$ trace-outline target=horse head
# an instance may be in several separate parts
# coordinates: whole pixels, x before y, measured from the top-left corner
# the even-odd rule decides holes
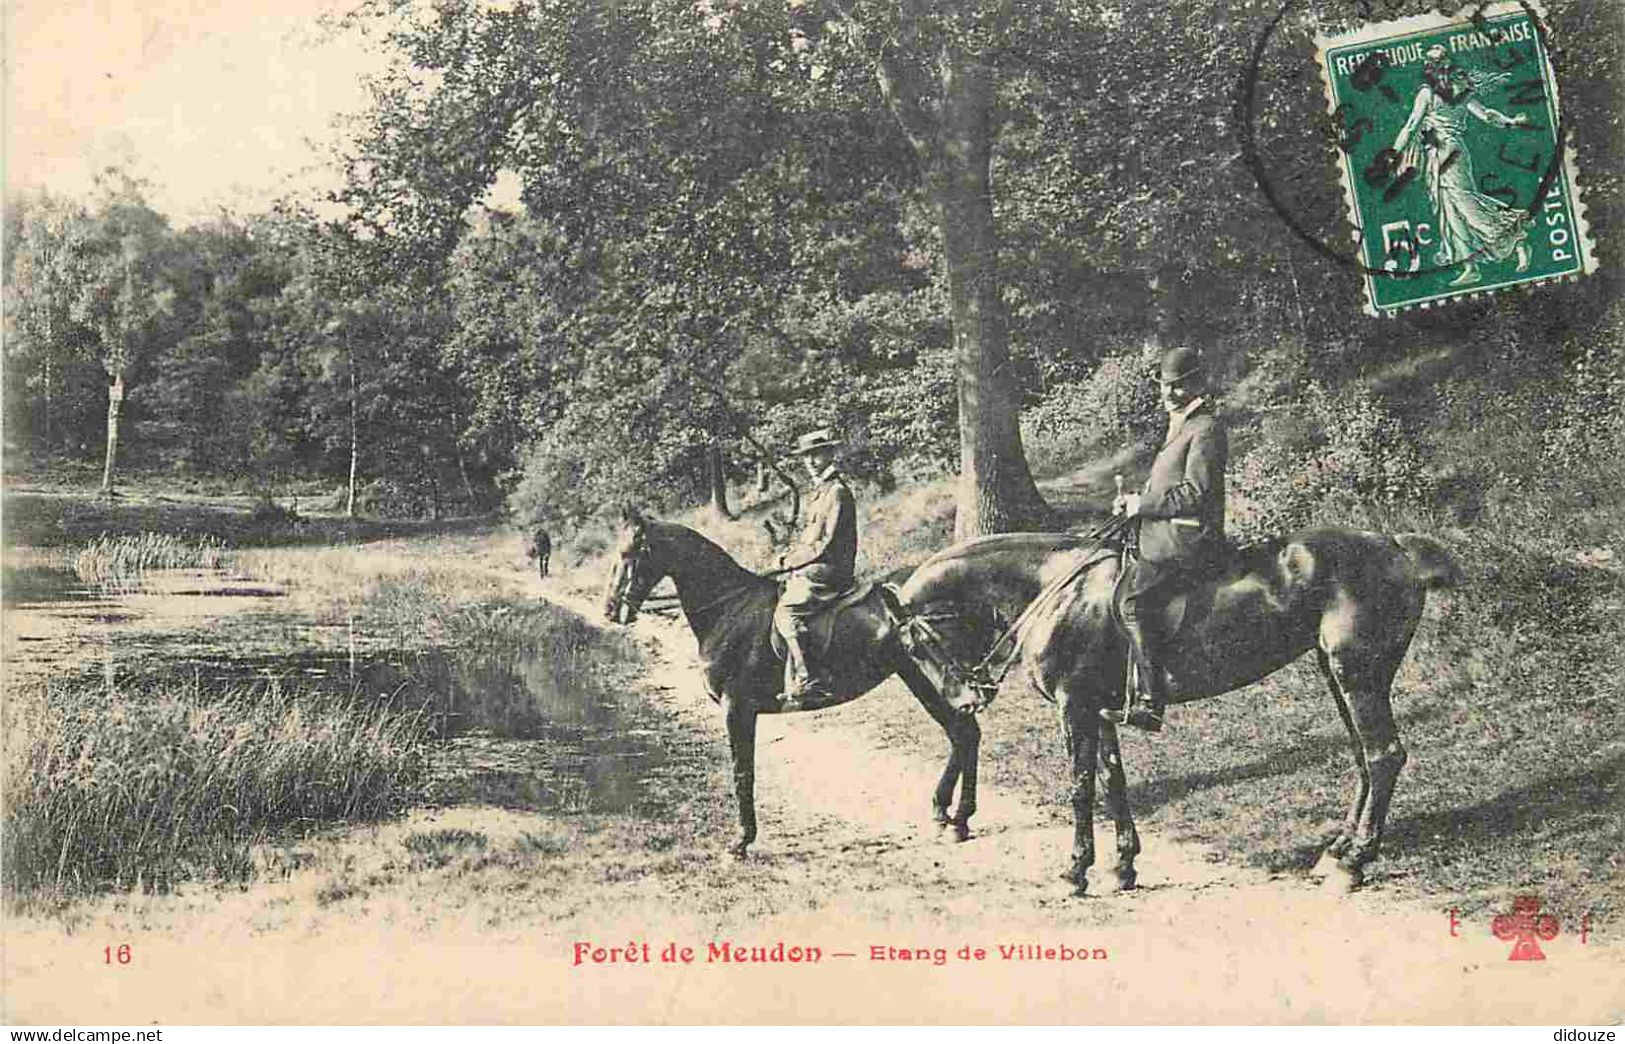
[[[957,609],[942,611],[927,606],[916,610],[898,607],[892,612],[905,651],[921,670],[927,679],[957,711],[977,713],[989,706],[998,693],[1004,671],[990,667],[987,655],[997,633],[969,633],[963,613]],[[888,607],[897,606],[896,596],[889,596]]]
[[[630,507],[624,510],[617,532],[613,563],[605,594],[605,617],[612,622],[630,624],[634,622],[643,603],[653,588],[665,575],[664,568],[655,562],[650,541],[650,521],[636,509]]]

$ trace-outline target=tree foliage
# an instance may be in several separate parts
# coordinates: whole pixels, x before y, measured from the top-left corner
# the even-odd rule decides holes
[[[1430,344],[1448,352],[1495,343],[1503,366],[1560,379],[1600,358],[1594,342],[1617,324],[1620,169],[1620,40],[1599,8],[1569,0],[1547,3],[1563,95],[1604,270],[1588,280],[1372,322],[1360,317],[1358,277],[1334,257],[1349,235],[1333,164],[1339,133],[1325,111],[1312,37],[1425,5],[1373,12],[1363,0],[1290,6],[1262,0],[1182,0],[1178,4],[805,0],[770,5],[721,0],[369,0],[344,24],[368,29],[394,57],[344,153],[343,220],[325,222],[297,204],[173,231],[118,179],[85,204],[47,196],[18,200],[6,213],[6,427],[14,445],[91,459],[102,443],[109,365],[123,364],[130,384],[128,456],[141,465],[236,471],[266,486],[296,474],[345,482],[354,456],[359,485],[380,509],[432,513],[443,500],[483,501],[500,485],[526,510],[575,517],[630,497],[667,505],[706,497],[719,444],[736,478],[810,426],[842,427],[858,472],[883,479],[894,469],[958,469],[995,496],[960,513],[971,529],[1020,524],[1037,511],[1016,416],[1045,439],[1131,437],[1146,425],[1137,379],[1160,344],[1200,344],[1224,380],[1264,387],[1283,410],[1311,380],[1328,387]],[[966,438],[977,431],[996,433],[985,452]],[[1301,361],[1277,380],[1271,361]]]

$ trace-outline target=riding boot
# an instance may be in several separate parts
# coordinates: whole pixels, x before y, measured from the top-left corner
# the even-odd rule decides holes
[[[1103,719],[1114,724],[1129,724],[1149,732],[1160,732],[1163,725],[1163,711],[1166,704],[1166,690],[1162,668],[1148,647],[1146,631],[1140,619],[1129,611],[1129,606],[1124,604],[1123,627],[1130,637],[1130,650],[1136,665],[1137,685],[1129,692],[1129,704],[1126,709],[1104,708],[1100,712]]]
[[[830,689],[807,654],[809,628],[798,618],[793,618],[790,626],[780,631],[786,645],[785,668],[785,685],[779,699],[781,710],[788,712],[801,710],[807,700],[827,696]]]

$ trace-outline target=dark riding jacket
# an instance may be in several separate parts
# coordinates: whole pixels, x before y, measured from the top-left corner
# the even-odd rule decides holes
[[[808,502],[806,519],[795,549],[786,556],[789,562],[806,564],[799,572],[816,587],[831,592],[845,591],[853,586],[858,545],[857,528],[857,512],[855,498],[844,478],[832,467],[821,475]]]
[[[1228,429],[1210,401],[1203,401],[1181,421],[1173,418],[1165,442],[1154,461],[1140,497],[1138,547],[1141,562],[1192,567],[1223,547],[1225,503],[1225,471],[1228,455]]]

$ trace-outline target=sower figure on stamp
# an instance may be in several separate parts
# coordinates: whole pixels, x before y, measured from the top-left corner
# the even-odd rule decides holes
[[[1440,265],[1460,265],[1462,270],[1450,286],[1461,286],[1479,282],[1478,262],[1496,262],[1516,256],[1516,272],[1525,272],[1532,262],[1527,237],[1530,219],[1523,210],[1481,192],[1465,133],[1469,116],[1499,128],[1521,128],[1529,123],[1525,114],[1510,116],[1488,107],[1479,100],[1488,87],[1511,78],[1509,73],[1488,74],[1462,69],[1452,63],[1444,46],[1434,45],[1425,52],[1424,83],[1414,100],[1412,112],[1393,143],[1401,173],[1410,168],[1421,168],[1434,208],[1439,245],[1436,261]]]
[[[1159,633],[1158,613],[1181,588],[1222,553],[1224,545],[1225,477],[1229,439],[1224,421],[1216,414],[1198,353],[1191,348],[1173,348],[1163,354],[1158,377],[1163,405],[1169,415],[1169,429],[1141,493],[1119,494],[1113,512],[1137,520],[1130,542],[1132,552],[1121,581],[1120,614],[1140,680],[1125,709],[1105,708],[1100,713],[1109,722],[1131,724],[1151,732],[1161,731],[1166,694],[1162,642],[1168,637]]]
[[[780,564],[794,569],[787,581],[773,620],[786,645],[785,687],[780,699],[783,711],[798,711],[804,702],[830,695],[826,669],[810,651],[808,637],[812,619],[829,603],[853,587],[857,549],[857,515],[855,498],[834,464],[840,444],[831,428],[807,432],[799,439],[794,453],[801,456],[814,482],[807,506],[807,516],[796,546],[781,556]]]

